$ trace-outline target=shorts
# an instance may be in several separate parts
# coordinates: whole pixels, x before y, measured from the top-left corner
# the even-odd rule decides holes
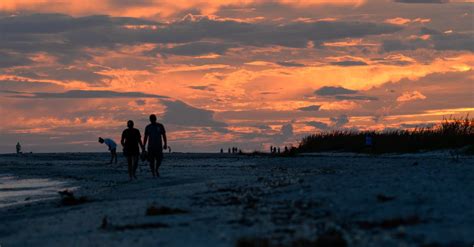
[[[163,152],[155,151],[150,151],[147,153],[147,157],[150,162],[153,162],[155,159],[157,162],[161,162],[163,159]]]
[[[138,147],[136,148],[124,148],[123,150],[123,154],[126,156],[139,156],[140,152]]]

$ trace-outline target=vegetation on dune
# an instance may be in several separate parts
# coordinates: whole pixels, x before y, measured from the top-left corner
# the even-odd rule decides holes
[[[299,153],[332,151],[353,152],[382,153],[402,153],[424,151],[443,149],[452,149],[465,148],[465,153],[473,153],[474,147],[474,119],[467,116],[459,118],[444,118],[441,123],[430,128],[417,128],[410,130],[370,131],[337,130],[330,132],[325,132],[311,135],[304,138],[300,143],[298,149]],[[372,145],[367,145],[367,138],[370,138]]]

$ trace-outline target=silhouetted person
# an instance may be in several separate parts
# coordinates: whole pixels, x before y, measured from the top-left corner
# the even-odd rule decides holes
[[[229,147],[228,149],[228,153],[230,154],[231,153],[231,149]]]
[[[21,144],[18,142],[17,141],[16,148],[16,154],[21,154]]]
[[[372,135],[368,134],[366,134],[365,139],[365,145],[366,149],[370,151],[371,152],[375,151],[374,150],[373,140]]]
[[[276,153],[277,152],[277,148],[275,147],[273,147],[273,153]]]
[[[144,146],[141,140],[141,135],[139,130],[134,127],[134,123],[131,119],[127,123],[128,128],[123,131],[121,139],[121,143],[123,147],[123,152],[127,159],[128,166],[128,170],[130,181],[134,178],[137,179],[136,175],[136,171],[138,166],[138,160],[140,153],[140,146],[144,152]]]
[[[167,141],[166,132],[164,127],[162,123],[157,123],[157,116],[153,114],[149,116],[150,123],[145,129],[144,145],[148,144],[148,158],[150,163],[150,167],[153,177],[160,176],[159,172],[159,168],[162,162],[163,158],[163,149],[167,149]]]
[[[273,146],[270,146],[270,153],[273,153]]]
[[[277,151],[278,153],[279,154],[280,154],[280,150],[281,151],[279,146],[277,150],[279,151]]]
[[[117,157],[116,150],[117,144],[112,139],[108,138],[102,139],[104,138],[99,137],[98,142],[102,144],[104,144],[105,143],[108,147],[109,152],[110,150],[111,155],[111,159],[109,163],[110,164],[112,164],[115,159],[115,164],[117,164]]]
[[[286,146],[285,145],[284,152],[286,153],[290,152],[289,151],[288,147]]]
[[[222,148],[220,150],[221,155],[222,153],[223,155],[223,151],[224,152]]]

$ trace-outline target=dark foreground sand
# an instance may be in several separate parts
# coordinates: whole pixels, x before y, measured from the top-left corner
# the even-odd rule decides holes
[[[474,242],[474,157],[462,157],[457,162],[444,152],[418,155],[400,155],[373,157],[352,155],[325,155],[287,158],[194,154],[174,154],[167,156],[162,167],[160,179],[152,179],[146,166],[142,166],[138,181],[128,182],[124,160],[119,160],[119,165],[105,165],[107,154],[41,154],[18,157],[11,155],[0,156],[0,174],[13,174],[21,178],[46,178],[67,182],[67,186],[76,187],[73,200],[70,196],[62,202],[59,194],[50,200],[9,207],[0,208],[0,243],[1,247],[20,246],[247,246],[251,244],[286,246],[472,246]]]

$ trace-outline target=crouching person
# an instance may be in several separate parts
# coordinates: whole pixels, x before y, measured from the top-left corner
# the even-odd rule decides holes
[[[99,136],[98,142],[99,140],[99,143],[103,144],[105,143],[108,147],[109,152],[110,150],[111,155],[111,159],[109,163],[110,164],[112,164],[115,160],[115,164],[117,164],[117,155],[116,151],[117,145],[112,139],[108,138],[104,139],[100,137]]]

